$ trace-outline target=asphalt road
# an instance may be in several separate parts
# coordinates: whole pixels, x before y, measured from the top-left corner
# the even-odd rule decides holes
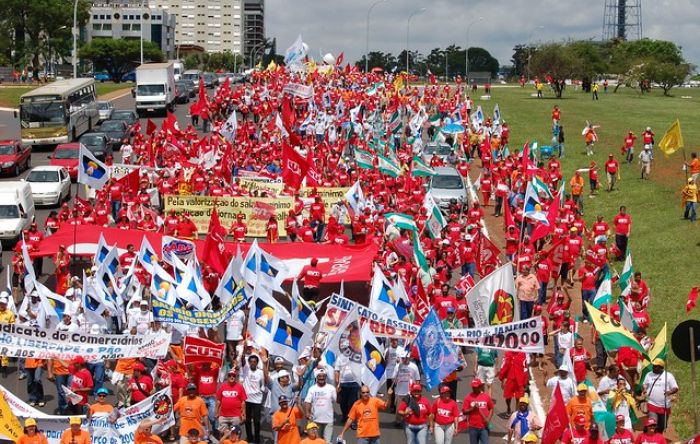
[[[500,386],[497,380],[493,388],[493,397],[496,403],[495,413],[492,426],[491,437],[503,437],[507,429],[506,421],[497,415],[506,411]],[[394,414],[384,413],[381,415],[382,437],[383,441],[392,443],[405,442],[406,438],[403,430],[394,425]],[[19,122],[14,117],[12,112],[0,111],[0,139],[19,138]],[[16,371],[16,363],[11,363],[12,371],[7,377],[0,379],[1,384],[23,399],[27,399],[26,380],[19,380]],[[473,355],[467,355],[468,366],[460,375],[460,380],[457,399],[461,401],[470,390],[469,384],[473,376]],[[48,413],[52,413],[56,407],[56,391],[54,385],[44,379],[44,386],[47,404],[42,410]],[[49,161],[48,156],[53,149],[43,149],[35,150],[32,154],[32,166],[47,165]],[[125,95],[112,100],[116,109],[134,109],[134,101],[128,91]],[[188,105],[183,104],[176,107],[175,114],[182,128],[189,122]],[[36,212],[37,223],[42,227],[45,219],[53,208],[38,208]],[[50,261],[44,261],[44,274],[43,281],[51,278],[45,274],[53,271]],[[27,172],[23,172],[19,177],[2,177],[0,181],[13,181],[26,177]],[[11,255],[5,251],[2,255],[2,265],[8,265]],[[271,440],[270,424],[264,427],[263,437]],[[357,442],[353,433],[348,432],[345,437],[349,443]],[[160,117],[150,117],[159,127],[164,118]],[[455,438],[455,442],[462,442],[469,438],[463,434]],[[0,283],[5,283],[7,268],[0,276]],[[72,184],[72,197],[77,194],[77,184]],[[142,118],[141,126],[145,131],[146,125],[146,118]],[[427,396],[432,400],[436,394],[435,389],[432,394]],[[340,431],[340,426],[336,426],[335,435]],[[110,383],[105,385],[109,388],[113,388]],[[337,407],[335,412],[340,414]],[[431,436],[428,441],[433,441]],[[115,155],[116,161],[119,155]]]

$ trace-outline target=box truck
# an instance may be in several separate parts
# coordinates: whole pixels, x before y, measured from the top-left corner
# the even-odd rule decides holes
[[[135,96],[136,112],[140,115],[147,113],[159,113],[165,116],[168,111],[173,111],[175,96],[174,62],[168,62],[166,63],[152,63],[140,65],[135,71],[136,79]]]

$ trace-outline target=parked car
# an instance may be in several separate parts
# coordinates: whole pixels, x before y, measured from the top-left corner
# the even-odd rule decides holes
[[[135,73],[135,71],[130,71],[122,76],[121,81],[124,82],[135,82],[136,78]]]
[[[218,78],[214,73],[206,72],[202,75],[202,76],[204,80],[205,87],[208,88],[212,88],[217,87],[219,83]]]
[[[95,80],[100,82],[111,81],[112,79],[111,75],[109,73],[105,72],[99,72],[101,73],[97,73],[93,76]]]
[[[101,132],[85,133],[80,137],[79,142],[83,144],[87,149],[91,151],[93,155],[100,160],[104,160],[109,155],[110,157],[113,153],[113,145],[105,133]]]
[[[96,101],[99,114],[99,122],[111,119],[112,114],[114,110],[114,106],[112,102],[106,101]]]
[[[186,81],[192,84],[193,89],[195,90],[198,88],[199,80],[200,76],[202,76],[202,72],[198,70],[187,70],[182,74],[181,79],[182,80]]]
[[[449,207],[450,201],[454,199],[458,202],[463,204],[467,204],[467,191],[463,179],[457,170],[452,167],[435,167],[436,175],[431,177],[429,188],[431,194],[436,203],[442,208]]]
[[[0,184],[0,241],[6,245],[13,247],[20,237],[23,230],[28,228],[34,219],[35,213],[35,206],[31,190],[30,184],[25,181],[2,181]]]
[[[224,73],[218,73],[217,77],[219,84],[223,84],[225,82],[226,78],[229,78],[229,83],[234,83],[233,78],[235,74],[230,72],[226,72]]]
[[[138,116],[134,110],[114,110],[111,117],[111,120],[122,120],[126,122],[129,126],[129,127],[138,121]]]
[[[53,153],[49,157],[50,160],[49,165],[61,167],[65,168],[68,172],[71,180],[76,181],[77,179],[80,143],[75,142],[73,143],[58,144]]]
[[[71,193],[71,183],[68,171],[64,167],[47,165],[48,166],[39,166],[32,169],[25,180],[30,186],[33,199],[35,205],[45,205],[58,206],[65,200],[70,199]]]
[[[190,100],[190,90],[188,82],[182,81],[175,81],[175,101],[178,103],[188,103]]]
[[[31,146],[23,146],[19,140],[0,140],[0,173],[18,176],[22,171],[27,169],[30,167],[31,159]]]
[[[121,146],[121,142],[125,139],[130,139],[130,128],[126,121],[122,120],[107,120],[100,125],[100,131],[106,134],[108,139],[113,146]]]

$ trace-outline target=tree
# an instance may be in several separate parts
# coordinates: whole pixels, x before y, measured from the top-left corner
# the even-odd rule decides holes
[[[79,52],[79,57],[92,61],[96,70],[106,70],[111,76],[115,82],[119,82],[123,75],[133,68],[139,65],[140,53],[140,44],[139,40],[113,39],[102,38],[95,39],[81,48]],[[143,41],[144,53],[144,59],[154,62],[159,62],[163,60],[163,53],[154,42],[147,41]]]
[[[380,51],[373,51],[368,54],[368,65],[370,70],[376,67],[379,67],[385,70],[390,70],[397,65],[397,60],[395,56],[390,53],[384,53]],[[364,71],[365,64],[365,60],[366,56],[364,56],[356,62],[356,66]],[[404,65],[405,63],[405,52],[404,54]]]
[[[514,52],[511,61],[513,65],[513,74],[518,77],[525,75],[529,55],[533,48],[526,45],[518,44],[513,49]]]
[[[664,96],[669,96],[670,89],[675,86],[680,85],[691,72],[691,65],[687,63],[676,64],[664,62],[665,63],[655,63],[647,63],[642,71],[645,78],[660,85],[664,92]]]
[[[568,46],[558,43],[552,43],[539,46],[530,59],[530,69],[531,75],[535,75],[541,78],[551,78],[551,85],[555,93],[557,98],[561,98],[566,79],[579,78],[583,69],[580,61],[576,59],[573,53]]]
[[[494,78],[497,74],[499,69],[499,63],[497,59],[492,56],[487,50],[479,47],[470,47],[468,51],[469,63],[469,72],[489,72]],[[461,52],[462,61],[464,61],[464,51]],[[465,72],[464,65],[462,63],[462,71]]]

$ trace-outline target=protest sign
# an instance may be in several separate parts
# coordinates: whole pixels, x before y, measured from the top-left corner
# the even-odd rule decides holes
[[[250,197],[226,197],[165,195],[165,211],[175,210],[178,215],[186,211],[200,233],[207,233],[212,210],[216,206],[219,217],[224,227],[230,227],[239,214],[243,215],[248,231],[246,236],[255,237],[266,237],[266,225],[271,216],[275,215],[279,221],[283,221],[293,206],[293,199],[289,197],[268,198]],[[286,236],[283,223],[279,223],[279,236]]]
[[[184,340],[184,349],[185,365],[204,363],[210,363],[218,365],[220,369],[223,365],[226,344],[213,342],[202,338],[191,336],[186,336]]]
[[[525,320],[502,324],[476,328],[462,329],[448,329],[447,333],[455,344],[462,346],[466,346],[495,349],[509,351],[520,351],[528,353],[544,353],[544,338],[541,317],[537,316]]]
[[[303,99],[310,99],[313,95],[313,87],[311,86],[295,83],[289,83],[284,86],[283,91],[284,92]]]
[[[187,240],[179,239],[169,236],[162,236],[162,259],[169,264],[173,265],[172,254],[176,255],[183,263],[195,257],[195,244],[192,242]]]
[[[194,327],[214,328],[224,322],[236,311],[241,310],[248,300],[244,290],[240,288],[231,299],[222,309],[215,312],[211,311],[188,310],[183,308],[176,308],[155,298],[151,301],[154,320],[168,324],[175,324],[186,325]]]
[[[321,330],[330,332],[334,332],[342,323],[346,316],[353,311],[357,311],[362,322],[369,322],[371,331],[377,336],[411,339],[417,334],[419,327],[413,324],[396,319],[388,319],[360,304],[333,293],[329,301]]]
[[[102,334],[98,336],[61,331],[50,331],[35,327],[26,327],[18,325],[9,324],[0,326],[0,355],[11,357],[26,358],[71,360],[79,356],[83,357],[87,361],[141,357],[156,359],[162,358],[166,355],[170,342],[170,333],[162,332],[151,334],[134,336]]]
[[[330,212],[331,206],[338,201],[342,201],[350,188],[346,187],[302,187],[299,191],[300,198],[309,199],[314,195],[319,195],[322,199],[326,212]],[[265,193],[269,196],[280,196],[286,186],[282,183],[265,182],[250,178],[241,178],[238,183],[249,192]]]

